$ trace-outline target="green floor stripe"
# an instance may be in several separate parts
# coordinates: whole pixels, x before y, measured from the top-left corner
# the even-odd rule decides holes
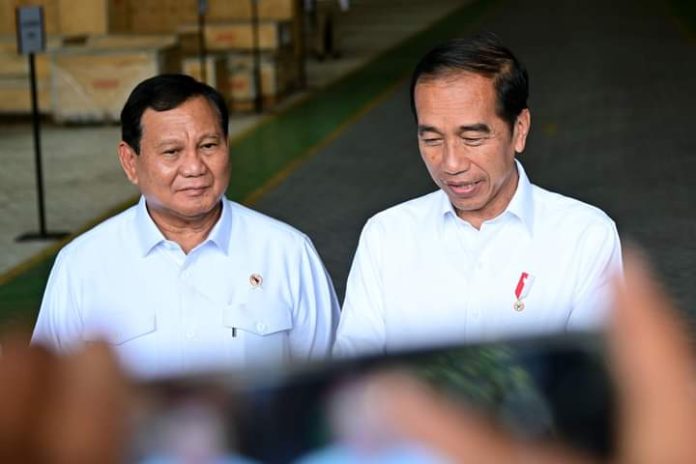
[[[451,37],[471,32],[471,27],[499,0],[479,0],[456,11],[427,29],[380,55],[362,68],[293,107],[268,120],[246,134],[232,145],[232,174],[228,195],[235,200],[242,201],[295,159],[299,158],[325,139],[339,126],[358,112],[411,70],[420,56],[436,43]],[[36,316],[47,277],[56,255],[51,255],[0,287],[0,324],[23,322],[32,324]]]

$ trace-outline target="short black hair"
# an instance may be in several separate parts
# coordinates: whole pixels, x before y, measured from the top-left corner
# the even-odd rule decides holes
[[[138,154],[140,153],[140,143],[142,135],[141,118],[146,109],[150,108],[156,111],[166,111],[176,108],[191,98],[199,96],[205,97],[217,110],[223,134],[227,138],[229,116],[224,97],[218,91],[206,84],[198,81],[191,76],[180,74],[163,74],[143,80],[135,87],[129,96],[121,112],[120,118],[121,126],[121,139],[126,143]]]
[[[422,78],[436,78],[461,71],[468,72],[491,78],[497,95],[496,112],[512,129],[518,115],[528,107],[529,81],[526,68],[500,40],[496,34],[487,32],[468,38],[452,39],[433,48],[419,61],[412,75],[410,91],[411,101],[411,109],[417,121],[418,117],[415,104],[415,87]]]

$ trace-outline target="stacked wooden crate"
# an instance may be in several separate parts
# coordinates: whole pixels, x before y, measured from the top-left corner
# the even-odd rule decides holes
[[[43,7],[44,17],[44,22],[46,33],[51,35],[60,34],[59,5],[60,0],[2,0],[0,3],[0,34],[7,35],[13,35],[16,33],[15,20],[15,10],[17,7],[38,5]]]
[[[14,115],[31,113],[32,109],[28,57],[18,54],[16,42],[4,37],[0,42],[0,113]],[[50,89],[51,82],[50,77],[50,61],[48,55],[42,54],[35,57],[36,82],[39,111],[44,114],[50,112],[51,103],[50,98],[51,94]],[[59,40],[53,38],[47,45],[48,49],[56,48],[60,45]]]
[[[227,97],[233,111],[248,111],[253,109],[255,100],[260,93],[264,107],[273,106],[288,93],[302,85],[304,69],[302,42],[302,0],[257,0],[258,23],[255,38],[251,1],[209,1],[204,33],[206,53],[216,57],[222,56],[226,64],[227,74],[227,86],[217,86]],[[178,31],[183,50],[193,56],[198,52],[197,25],[193,21],[179,26]],[[256,46],[259,54],[260,89],[256,84],[254,50]]]
[[[27,58],[16,54],[14,12],[17,6],[43,5],[46,31],[53,44],[46,53],[37,55],[41,111],[50,111],[57,121],[108,121],[116,119],[121,106],[133,86],[142,79],[164,72],[185,72],[202,79],[198,49],[197,0],[0,0],[0,113],[28,113],[30,109],[29,81],[27,75]],[[258,47],[260,51],[261,89],[255,87],[253,59],[254,37],[252,23],[251,0],[208,0],[205,31],[207,81],[225,95],[233,109],[250,109],[259,91],[267,105],[272,104],[301,83],[303,67],[301,42],[302,0],[257,0],[258,14]],[[82,39],[80,45],[64,46],[65,37]]]
[[[36,68],[39,109],[42,113],[54,113],[57,106],[56,99],[62,103],[67,99],[61,94],[56,95],[53,65],[55,61],[55,54],[61,54],[63,50],[75,48],[65,44],[74,42],[73,38],[82,37],[84,41],[89,34],[104,34],[128,31],[128,0],[0,0],[0,114],[27,114],[31,112],[31,100],[28,64],[28,57],[17,54],[15,15],[16,7],[37,5],[43,7],[45,31],[47,35],[47,47],[45,52],[36,54]],[[78,80],[73,80],[71,84],[73,89],[77,91]],[[74,107],[76,103],[70,101],[68,107]],[[64,84],[59,90],[65,89]],[[59,114],[63,107],[59,107]]]
[[[203,72],[201,65],[201,59],[196,56],[188,56],[183,58],[182,63],[182,72],[195,78],[200,81],[204,81],[211,86],[217,89],[228,99],[228,81],[229,79],[226,60],[224,57],[217,55],[207,55],[204,60],[205,72]]]
[[[52,112],[54,120],[58,122],[91,122],[118,121],[123,104],[134,87],[141,81],[149,77],[163,73],[180,72],[181,56],[174,36],[129,36],[109,35],[91,37],[85,45],[74,47],[63,47],[51,53],[52,77]]]
[[[15,11],[16,7],[36,5],[43,6],[45,31],[49,35],[70,36],[84,34],[95,34],[122,33],[130,31],[130,13],[133,0],[0,0],[0,35],[14,36],[16,32],[15,21]]]
[[[261,95],[264,107],[273,106],[285,95],[298,86],[299,79],[296,64],[291,54],[286,51],[280,51],[275,53],[263,53],[259,60],[259,79]],[[254,71],[254,59],[253,55],[238,53],[228,55],[227,62],[229,78],[230,100],[232,109],[236,111],[250,111],[254,109],[254,101],[258,93]]]

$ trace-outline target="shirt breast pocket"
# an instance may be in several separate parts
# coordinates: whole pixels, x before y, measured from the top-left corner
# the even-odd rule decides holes
[[[292,308],[275,294],[259,289],[250,289],[226,307],[223,317],[223,325],[230,329],[230,337],[238,337],[240,342],[244,343],[246,363],[262,362],[264,365],[283,362],[290,358],[290,353],[288,336],[293,327]]]

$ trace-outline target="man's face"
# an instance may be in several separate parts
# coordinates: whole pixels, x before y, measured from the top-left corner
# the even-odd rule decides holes
[[[123,141],[119,146],[119,157],[123,168],[130,181],[136,185],[147,200],[148,209],[155,222],[176,226],[201,222],[218,213],[221,198],[229,183],[229,156],[227,140],[222,131],[216,110],[206,98],[200,96],[191,98],[172,110],[158,112],[149,108],[141,116],[142,135],[139,155]]]
[[[479,228],[483,221],[496,217],[506,208],[515,191],[518,177],[514,161],[515,152],[523,152],[530,123],[529,111],[525,109],[517,119],[511,132],[509,125],[495,113],[496,95],[492,80],[476,74],[465,72],[457,72],[441,77],[420,79],[415,88],[414,94],[418,123],[418,136],[420,153],[433,180],[447,194],[459,217]]]

